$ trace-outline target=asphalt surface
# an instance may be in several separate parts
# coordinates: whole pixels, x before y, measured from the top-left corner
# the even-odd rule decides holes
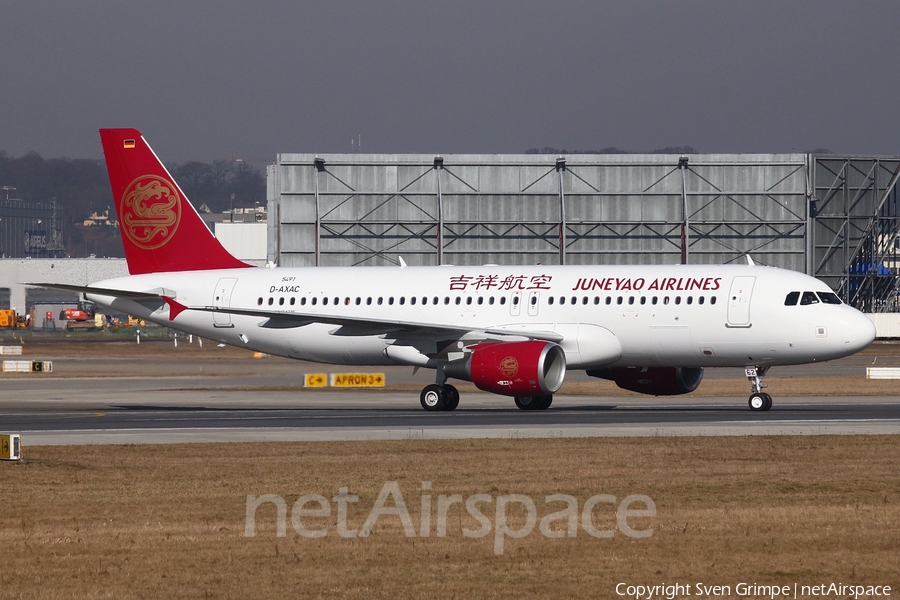
[[[697,435],[834,434],[900,434],[900,382],[897,396],[867,397],[779,397],[773,388],[774,408],[764,414],[748,410],[746,397],[712,398],[685,398],[557,396],[550,410],[534,412],[517,410],[509,398],[483,393],[463,393],[459,408],[452,412],[428,413],[420,408],[417,391],[354,390],[297,390],[310,366],[293,361],[181,360],[113,357],[103,362],[111,377],[61,377],[60,369],[96,368],[98,361],[53,356],[55,375],[0,379],[0,432],[22,434],[23,445],[322,440]],[[862,378],[873,357],[856,356],[824,365],[789,368],[803,375],[823,374]],[[399,368],[388,369],[389,381],[411,384],[412,390],[431,382],[431,373]],[[734,376],[733,370],[709,370],[708,377]],[[150,376],[115,376],[119,373],[149,372]]]
[[[429,413],[422,410],[414,392],[326,392],[298,394],[294,392],[252,392],[212,390],[176,390],[138,391],[131,389],[99,393],[88,401],[48,399],[11,408],[7,402],[0,414],[0,431],[21,433],[26,444],[136,443],[388,439],[702,435],[831,434],[900,434],[900,399],[891,397],[843,398],[808,397],[777,399],[773,410],[763,413],[749,411],[744,399],[714,398],[683,400],[661,399],[557,397],[548,411],[530,412],[515,409],[510,400],[486,394],[466,394],[456,412]]]

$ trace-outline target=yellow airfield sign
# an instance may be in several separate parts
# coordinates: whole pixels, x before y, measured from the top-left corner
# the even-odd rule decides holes
[[[329,375],[329,382],[332,387],[385,387],[385,373],[337,373]]]
[[[304,387],[326,387],[328,384],[328,378],[327,374],[321,373],[314,373],[312,374],[306,374],[304,380]]]

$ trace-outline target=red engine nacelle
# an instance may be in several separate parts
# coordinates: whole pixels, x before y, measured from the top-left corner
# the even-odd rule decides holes
[[[613,380],[620,388],[644,394],[660,396],[685,394],[694,391],[701,383],[703,376],[703,367],[690,368],[686,367],[619,367],[590,370],[586,372],[590,376]]]
[[[480,344],[473,347],[473,352],[467,360],[448,364],[444,369],[448,376],[471,381],[481,390],[508,396],[536,396],[552,394],[559,390],[565,378],[566,366],[565,354],[561,347],[551,342],[539,341],[523,341],[521,342],[504,342]]]

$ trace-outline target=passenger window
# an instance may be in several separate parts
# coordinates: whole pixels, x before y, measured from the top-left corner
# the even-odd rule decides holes
[[[617,299],[616,303],[619,305],[621,305],[623,302],[623,298],[622,296],[618,296]]]
[[[699,297],[698,298],[698,304],[703,305],[705,301],[705,297],[701,296]]]
[[[371,305],[372,303],[372,297],[367,297],[366,302],[367,305]]]
[[[513,305],[516,305],[516,307],[519,303],[519,296],[515,295],[517,296],[513,296]]]
[[[461,297],[458,297],[458,295],[455,299],[455,303],[456,305],[460,305],[461,303]]]
[[[506,297],[505,296],[501,296],[499,301],[500,305],[505,305],[506,301]]]
[[[311,300],[311,303],[314,307],[317,303],[317,298],[315,297],[314,296]]]
[[[607,296],[605,302],[608,305],[610,305],[612,301],[612,298],[609,296]]]
[[[284,304],[284,297],[280,297],[282,298],[279,298],[279,302],[278,302],[280,306],[283,306]]]
[[[629,297],[628,299],[628,303],[629,305],[633,305],[634,303],[634,297]]]
[[[559,304],[562,305],[566,304],[565,303],[565,297],[563,296],[561,296],[559,300]]]
[[[810,291],[805,291],[801,298],[800,305],[809,305],[819,303],[819,300],[815,293]]]
[[[496,299],[492,296],[490,297],[489,298],[489,305],[493,305],[495,300]],[[551,304],[552,302],[552,297],[551,299]]]
[[[554,301],[554,298],[551,296],[549,296],[548,299],[548,303],[549,305],[553,305]]]
[[[263,299],[264,298],[260,297],[258,299],[258,306],[262,306],[263,304]]]
[[[651,300],[652,305],[656,305],[658,302],[658,297],[654,296],[653,298],[652,296],[652,302]]]
[[[415,297],[411,297],[410,302],[411,305],[415,305],[417,300],[417,298]]]
[[[326,297],[324,297],[322,301],[323,306],[328,304],[328,298]]]
[[[641,305],[645,305],[646,303],[646,297],[642,296],[640,299],[640,303]]]
[[[306,304],[306,299],[304,296],[300,301],[301,306],[305,306]]]
[[[268,300],[268,304],[269,306],[273,305],[274,299],[271,297],[270,296]]]
[[[405,303],[405,297],[400,297],[399,299],[399,303],[400,305],[404,305]]]
[[[675,297],[675,303],[676,305],[680,305],[681,303],[681,298],[682,297],[679,296]]]
[[[472,297],[467,297],[466,299],[466,303],[467,305],[471,305],[472,303]]]
[[[665,298],[664,296],[663,303],[664,305],[668,305],[669,303],[669,298],[667,295]]]
[[[800,292],[796,291],[788,293],[785,299],[784,304],[786,306],[795,306],[798,301],[800,296]]]
[[[291,297],[290,300],[290,304],[291,306],[295,305],[296,299],[295,297]]]
[[[593,300],[594,305],[599,305],[600,301],[600,298],[597,296],[595,296]]]
[[[482,305],[484,301],[484,297],[479,296],[477,300],[477,304],[480,305]]]
[[[571,304],[575,305],[576,303],[577,305],[577,298],[576,296],[572,296],[571,299]]]
[[[693,298],[692,296],[688,296],[686,300],[686,302],[689,306],[690,305],[693,303]]]
[[[717,301],[717,297],[714,296],[710,298],[710,304],[715,305]]]
[[[383,304],[383,297],[378,297],[377,301],[377,305],[379,305],[379,306]]]
[[[356,296],[355,303],[357,306],[361,304],[361,298]]]

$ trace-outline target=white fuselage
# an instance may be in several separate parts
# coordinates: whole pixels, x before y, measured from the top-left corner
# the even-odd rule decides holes
[[[386,351],[391,346],[416,348],[425,353],[439,351],[443,342],[456,343],[466,338],[428,330],[428,324],[474,331],[551,332],[559,338],[570,370],[602,366],[673,366],[688,367],[801,364],[847,356],[867,346],[874,336],[874,327],[866,316],[846,305],[825,303],[785,306],[789,292],[831,292],[823,282],[796,272],[760,266],[503,266],[259,268],[143,274],[95,283],[95,287],[162,293],[189,307],[222,307],[359,319],[356,325],[317,323],[274,326],[268,317],[186,310],[170,321],[167,304],[88,294],[90,301],[179,330],[262,352],[317,362],[360,365],[424,364],[413,355]],[[384,323],[419,324],[393,331]]]

